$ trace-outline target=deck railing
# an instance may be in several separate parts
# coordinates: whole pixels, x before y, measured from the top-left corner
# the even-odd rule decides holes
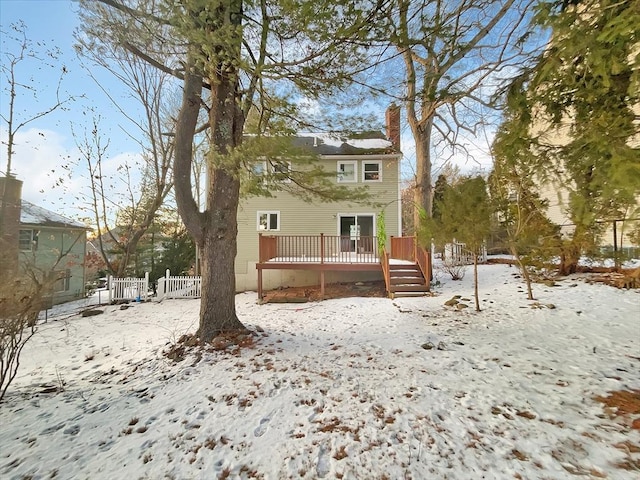
[[[259,234],[259,263],[270,262],[281,262],[292,263],[296,262],[307,263],[378,263],[377,240],[376,236],[364,236],[316,235],[269,235]]]
[[[431,257],[430,252],[425,249],[421,247],[416,247],[416,261],[428,285],[432,279]]]
[[[415,262],[416,260],[416,241],[415,237],[395,237],[391,236],[391,250],[390,254],[391,258]]]
[[[386,290],[388,292],[390,292],[390,265],[389,256],[384,247],[383,246],[381,254],[380,261],[382,267]]]

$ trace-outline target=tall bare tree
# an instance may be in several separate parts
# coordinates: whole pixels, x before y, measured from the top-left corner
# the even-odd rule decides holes
[[[388,19],[391,31],[389,38],[401,60],[403,100],[416,151],[415,203],[431,215],[433,195],[432,170],[434,163],[433,153],[435,143],[442,142],[453,148],[465,149],[458,137],[462,132],[474,136],[482,121],[481,109],[489,106],[490,96],[501,75],[508,75],[510,65],[521,61],[526,53],[522,42],[526,17],[535,0],[475,0],[419,2],[408,0],[392,0]]]
[[[170,75],[157,69],[130,52],[107,45],[97,48],[90,38],[78,37],[77,51],[94,65],[86,69],[125,120],[122,132],[138,143],[142,155],[138,165],[123,164],[118,166],[116,172],[108,172],[106,166],[110,140],[104,140],[98,117],[94,118],[91,133],[75,140],[86,165],[90,181],[89,203],[97,229],[98,248],[110,272],[117,276],[125,275],[140,240],[144,236],[173,186],[172,169],[174,120],[170,106],[173,93]],[[101,67],[125,85],[129,96],[139,108],[131,108],[131,104],[114,96],[93,73],[95,66]]]
[[[11,32],[2,32],[4,40],[2,52],[3,60],[0,64],[0,70],[4,78],[5,89],[8,100],[0,112],[0,117],[6,129],[7,138],[2,140],[2,144],[6,147],[6,164],[3,175],[8,178],[12,176],[13,158],[15,151],[15,138],[20,130],[38,120],[60,109],[73,100],[72,96],[62,94],[60,90],[63,78],[67,73],[67,67],[59,64],[60,51],[56,48],[39,51],[27,37],[25,24],[21,22],[11,25]],[[31,111],[19,108],[21,100],[28,96],[37,96],[40,89],[33,78],[21,78],[19,68],[22,63],[32,61],[37,62],[40,66],[57,72],[55,86],[56,99],[50,105],[44,106],[41,110]],[[14,250],[17,258],[17,245],[4,245],[5,217],[9,196],[8,183],[4,183],[5,187],[0,193],[0,248]],[[5,267],[2,271],[9,271]],[[9,264],[15,264],[12,260]]]
[[[297,99],[304,98],[319,98],[329,90],[345,85],[365,54],[367,32],[376,25],[377,3],[368,1],[342,2],[323,0],[317,2],[264,0],[250,3],[239,0],[206,1],[202,0],[148,1],[101,0],[100,4],[85,3],[86,26],[100,28],[102,38],[110,38],[153,65],[183,80],[183,101],[176,125],[174,172],[176,198],[181,217],[200,249],[203,285],[198,336],[206,342],[222,332],[244,329],[235,312],[235,284],[234,263],[237,247],[237,212],[240,196],[240,176],[243,163],[243,134],[245,121],[252,107],[269,114],[271,121],[284,118],[295,128],[295,107],[293,102],[281,102],[282,108],[275,109],[276,102],[268,101],[274,92]],[[206,204],[201,212],[193,195],[191,178],[194,137],[198,131],[205,131],[210,141]],[[199,126],[202,110],[207,116]]]

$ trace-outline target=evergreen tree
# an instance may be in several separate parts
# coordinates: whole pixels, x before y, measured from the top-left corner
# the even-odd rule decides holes
[[[560,274],[574,272],[580,256],[596,246],[604,228],[603,220],[618,218],[636,205],[640,189],[640,150],[638,142],[640,130],[636,112],[640,102],[640,1],[582,0],[577,2],[554,1],[543,3],[536,18],[537,25],[551,29],[553,36],[548,48],[533,67],[525,71],[509,87],[506,97],[507,115],[502,137],[498,138],[499,148],[512,165],[534,161],[533,170],[538,184],[546,182],[568,191],[567,212],[575,228],[570,238],[561,242],[560,259]]]
[[[503,129],[498,132],[494,148],[494,169],[489,178],[489,187],[491,195],[491,205],[498,222],[506,233],[506,241],[509,251],[513,256],[526,283],[528,299],[533,300],[531,269],[548,260],[556,246],[557,229],[546,217],[545,212],[548,202],[538,195],[535,183],[535,174],[533,162],[527,162],[523,159],[519,162],[511,162],[512,158],[503,154],[501,148],[509,144],[503,140],[503,136],[508,136],[509,132]]]
[[[312,2],[299,0],[250,2],[241,0],[224,0],[213,2],[206,0],[131,0],[102,0],[98,2],[84,2],[84,28],[96,38],[113,42],[160,69],[181,79],[183,94],[174,137],[174,180],[177,205],[183,222],[202,253],[202,294],[198,335],[202,341],[209,341],[222,332],[245,329],[236,314],[234,261],[237,248],[237,215],[245,157],[242,150],[246,121],[255,108],[264,122],[257,122],[259,132],[265,133],[281,119],[289,119],[285,124],[294,129],[304,121],[295,106],[301,98],[317,99],[332,90],[346,86],[367,55],[368,37],[378,23],[375,18],[380,6],[367,0],[343,2],[323,0]],[[205,132],[211,148],[208,157],[207,196],[203,212],[192,193],[193,142],[198,132]],[[272,101],[276,92],[281,103]]]
[[[455,186],[451,186],[445,189],[442,201],[438,205],[441,217],[436,223],[439,238],[449,241],[454,238],[466,244],[466,248],[472,252],[474,260],[474,294],[476,311],[480,311],[478,291],[478,257],[481,253],[486,239],[491,229],[491,212],[486,181],[481,177],[470,177],[461,179]]]

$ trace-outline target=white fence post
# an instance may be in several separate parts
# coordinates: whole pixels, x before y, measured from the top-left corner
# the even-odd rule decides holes
[[[113,294],[112,293],[112,277],[110,274],[107,276],[107,280],[108,298],[108,303],[111,303]]]
[[[149,272],[145,272],[144,289],[144,298],[145,302],[148,298],[149,284]]]

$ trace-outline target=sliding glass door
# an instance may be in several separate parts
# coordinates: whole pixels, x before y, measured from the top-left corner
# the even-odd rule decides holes
[[[340,214],[338,219],[339,223],[339,230],[341,237],[341,251],[345,252],[368,253],[373,252],[373,241],[372,237],[375,235],[374,226],[374,215],[370,214],[360,214],[354,215]]]

